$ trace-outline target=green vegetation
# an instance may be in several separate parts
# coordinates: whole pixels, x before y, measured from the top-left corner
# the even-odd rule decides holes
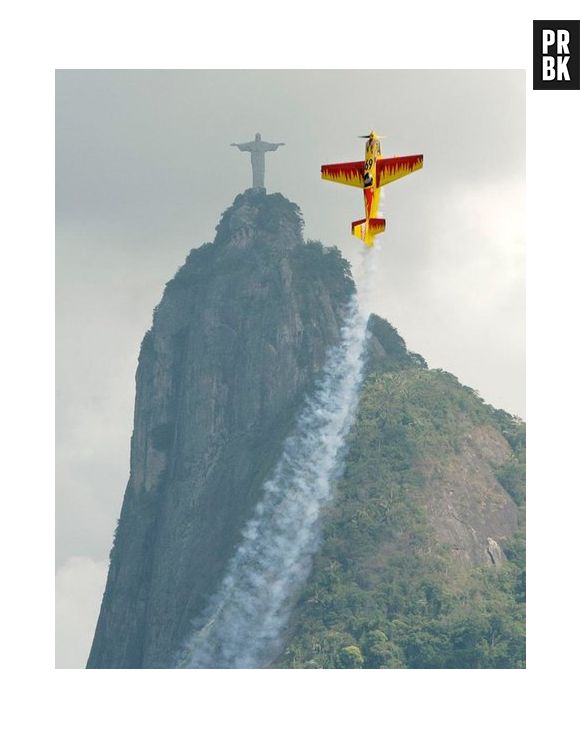
[[[354,288],[349,262],[343,258],[339,250],[335,247],[324,247],[320,241],[308,240],[303,244],[296,247],[289,256],[289,260],[292,270],[293,280],[303,289],[311,290],[321,279],[326,284],[333,284],[338,292],[343,293],[345,297],[349,297]]]
[[[352,433],[344,474],[337,487],[336,504],[327,512],[322,546],[291,623],[291,638],[276,665],[288,668],[523,668],[525,664],[525,561],[523,459],[525,440],[523,422],[485,405],[475,392],[461,385],[451,374],[419,368],[371,376],[363,391],[357,422]],[[457,559],[450,547],[438,543],[430,515],[431,494],[426,468],[444,469],[460,456],[466,440],[476,434],[514,454],[496,470],[496,477],[518,506],[519,527],[511,538],[501,543],[506,559],[500,567]],[[510,445],[503,444],[500,433]]]
[[[514,455],[510,460],[498,468],[497,473],[497,479],[518,505],[525,504],[525,462]]]

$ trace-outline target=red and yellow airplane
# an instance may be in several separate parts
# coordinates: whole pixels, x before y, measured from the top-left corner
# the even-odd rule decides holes
[[[423,164],[423,154],[389,158],[382,158],[379,137],[375,131],[371,131],[369,135],[360,137],[367,139],[364,161],[322,165],[321,170],[322,179],[328,180],[356,187],[363,188],[365,211],[365,219],[352,222],[352,234],[361,240],[369,247],[374,246],[374,237],[385,230],[385,220],[377,217],[380,197],[379,188],[422,168]]]

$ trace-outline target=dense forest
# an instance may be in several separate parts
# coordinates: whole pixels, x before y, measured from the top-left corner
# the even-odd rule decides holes
[[[295,611],[289,642],[276,665],[289,668],[523,668],[525,664],[525,426],[520,420],[486,405],[475,393],[446,372],[417,368],[399,372],[374,373],[366,382],[342,480],[337,483],[336,500],[324,523],[324,541],[310,578]],[[517,506],[517,528],[502,542],[499,554],[466,558],[460,546],[452,546],[438,530],[432,502],[440,494],[441,482],[453,478],[454,466],[461,466],[474,436],[481,447],[506,440],[501,462],[490,460],[488,470]],[[468,504],[479,505],[476,496]]]

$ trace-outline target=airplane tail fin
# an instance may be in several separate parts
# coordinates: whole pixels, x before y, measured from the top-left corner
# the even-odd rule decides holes
[[[386,227],[386,222],[384,219],[372,218],[367,221],[366,219],[359,220],[352,223],[352,235],[353,235],[363,241],[367,246],[372,247],[374,244],[374,237],[380,233],[384,232]]]

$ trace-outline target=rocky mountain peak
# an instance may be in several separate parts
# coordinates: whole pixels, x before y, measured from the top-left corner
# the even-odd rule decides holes
[[[130,473],[112,551],[109,574],[87,668],[174,668],[175,656],[213,593],[241,539],[243,526],[252,514],[301,408],[323,370],[330,349],[339,343],[346,309],[355,288],[349,265],[337,248],[304,239],[300,208],[281,195],[254,188],[239,194],[220,219],[214,241],[192,250],[165,290],[141,347],[137,371]],[[373,652],[369,628],[391,628],[387,620],[406,615],[400,597],[417,571],[416,589],[423,586],[435,564],[454,578],[456,560],[471,566],[485,562],[493,572],[505,557],[520,555],[512,543],[519,513],[507,493],[521,502],[520,431],[509,416],[492,411],[458,382],[428,369],[423,357],[409,352],[394,327],[375,315],[368,322],[366,381],[334,515],[325,525],[330,534],[315,566],[311,586],[326,598],[315,626],[321,633],[312,639],[312,598],[304,600],[284,666],[313,662],[313,653],[328,653],[317,661],[324,667],[347,662],[355,636]],[[398,634],[401,652],[390,656],[365,656],[368,663],[421,665],[423,656],[412,656],[411,629]],[[358,609],[351,622],[340,609],[346,580]],[[328,625],[326,611],[340,612],[340,622]],[[440,587],[454,589],[463,573],[451,582],[442,579]],[[433,618],[441,617],[435,602]],[[509,561],[500,568],[509,573]]]
[[[224,212],[216,230],[215,245],[242,248],[258,244],[267,244],[277,253],[290,251],[303,242],[302,234],[303,220],[298,206],[279,193],[267,194],[264,188],[252,188],[238,195],[231,206]]]

